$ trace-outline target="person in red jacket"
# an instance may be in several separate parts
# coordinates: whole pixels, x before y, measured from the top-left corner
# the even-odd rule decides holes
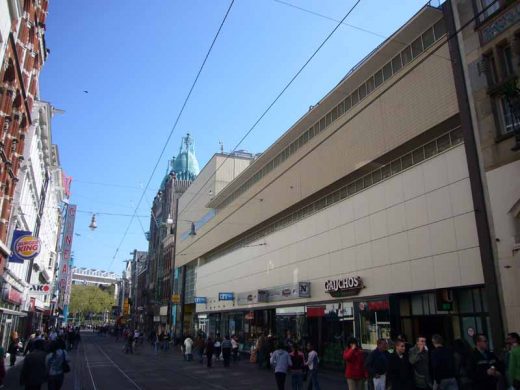
[[[343,358],[346,363],[346,369],[345,374],[347,381],[349,390],[363,390],[366,376],[366,371],[364,365],[364,354],[358,343],[356,339],[352,338],[349,342],[349,346],[345,349],[343,354]]]

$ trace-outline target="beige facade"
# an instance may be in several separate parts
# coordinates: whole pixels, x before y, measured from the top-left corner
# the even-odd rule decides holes
[[[458,40],[465,70],[465,79],[471,117],[471,122],[477,143],[488,211],[492,245],[498,273],[502,304],[504,309],[504,327],[506,331],[517,331],[520,327],[520,289],[517,282],[520,277],[520,211],[518,207],[520,203],[520,151],[515,147],[520,141],[520,112],[518,91],[508,99],[508,91],[513,86],[519,87],[518,81],[520,58],[519,44],[520,40],[520,2],[498,1],[479,17],[475,18],[475,8],[471,1],[452,1],[456,23],[460,26],[471,20],[475,19],[460,35]],[[482,11],[481,3],[477,2],[477,11]]]

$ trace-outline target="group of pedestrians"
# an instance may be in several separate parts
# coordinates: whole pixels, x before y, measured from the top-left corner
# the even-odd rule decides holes
[[[442,390],[483,390],[520,389],[520,342],[518,333],[509,333],[507,343],[507,347],[504,359],[500,359],[489,349],[487,336],[479,333],[475,338],[475,349],[471,348],[461,340],[455,342],[453,348],[445,346],[443,337],[437,334],[431,337],[432,350],[428,349],[426,337],[421,336],[417,337],[415,346],[408,344],[405,338],[399,337],[393,344],[393,351],[389,352],[388,342],[384,339],[377,340],[377,348],[366,357],[356,340],[352,339],[342,355],[346,364],[345,374],[349,390],[358,390],[365,389],[365,382],[368,378],[368,387],[377,390],[400,390],[435,389]]]
[[[205,338],[203,334],[198,334],[194,341],[190,335],[186,336],[181,346],[182,351],[186,361],[192,361],[194,354],[197,361],[202,364],[205,356],[207,363],[207,367],[211,369],[214,360],[223,360],[224,367],[229,368],[232,359],[235,362],[239,360],[239,345],[236,337],[227,335],[222,340],[218,334],[214,339],[210,336]]]
[[[65,339],[61,336],[57,336],[54,340],[39,338],[33,339],[23,362],[20,375],[20,384],[27,390],[39,390],[47,382],[47,390],[58,390],[62,388],[65,374],[70,371],[70,368]]]
[[[276,383],[278,390],[284,390],[287,374],[291,373],[291,382],[293,390],[303,390],[303,381],[308,380],[308,390],[320,390],[320,386],[318,378],[318,372],[319,360],[317,352],[312,343],[307,343],[307,355],[300,351],[297,343],[289,343],[280,342],[275,351],[271,354],[269,362],[274,369]],[[290,354],[287,349],[291,350]]]

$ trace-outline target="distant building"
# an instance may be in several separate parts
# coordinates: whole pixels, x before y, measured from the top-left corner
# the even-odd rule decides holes
[[[73,267],[72,272],[72,285],[94,285],[100,287],[107,287],[114,286],[114,297],[116,300],[119,294],[120,286],[120,282],[121,278],[113,272],[106,271],[89,268],[81,267]]]

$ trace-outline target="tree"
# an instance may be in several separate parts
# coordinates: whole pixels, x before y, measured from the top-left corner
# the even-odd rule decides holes
[[[69,307],[69,311],[72,313],[81,313],[80,316],[84,318],[87,313],[103,313],[106,311],[110,311],[114,302],[114,296],[108,291],[104,291],[97,286],[81,285],[72,285],[71,296]]]

